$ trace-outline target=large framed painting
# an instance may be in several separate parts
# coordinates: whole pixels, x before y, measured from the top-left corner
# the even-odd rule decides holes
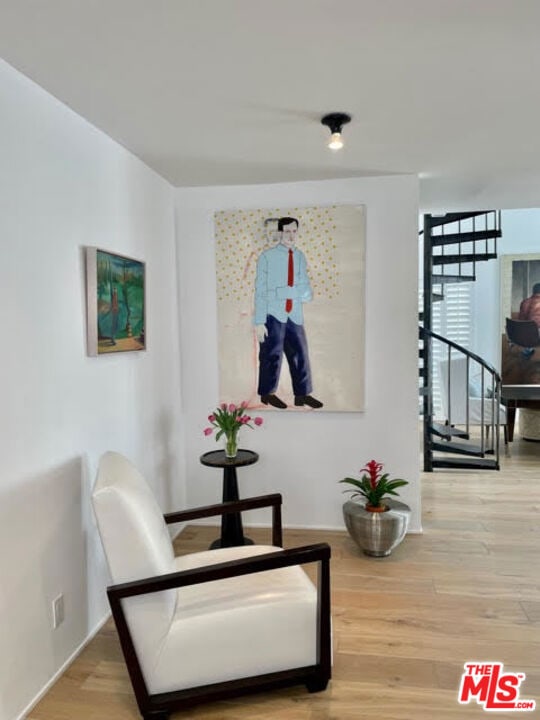
[[[364,322],[365,206],[335,205],[326,207],[292,207],[221,211],[214,214],[219,346],[220,398],[222,402],[247,402],[249,407],[283,411],[362,411],[364,407]]]
[[[145,265],[142,261],[93,247],[87,247],[86,253],[87,299],[87,342],[89,355],[96,356],[104,354],[146,350],[145,335]]]
[[[523,384],[527,385],[540,384],[540,254],[523,254],[521,255],[503,255],[501,260],[501,375],[503,384]]]

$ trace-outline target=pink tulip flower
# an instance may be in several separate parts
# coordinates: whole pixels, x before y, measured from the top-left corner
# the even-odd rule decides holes
[[[246,401],[242,401],[240,407],[244,409],[247,408],[248,404],[248,402]]]
[[[255,425],[259,426],[263,424],[263,418],[261,417],[255,417],[254,420]]]
[[[210,422],[215,422],[216,418],[214,414],[212,414],[208,416],[209,423]]]
[[[204,435],[207,436],[211,435],[213,432],[213,428],[205,428],[204,431]]]
[[[231,403],[228,407],[228,411],[232,413],[233,412],[236,410],[236,405]]]

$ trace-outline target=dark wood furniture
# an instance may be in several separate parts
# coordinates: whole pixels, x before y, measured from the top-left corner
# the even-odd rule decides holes
[[[501,394],[502,402],[506,405],[507,409],[508,441],[513,441],[514,430],[516,409],[520,408],[535,409],[540,410],[540,385],[506,384],[501,386]]]
[[[534,320],[521,320],[510,318],[506,318],[506,334],[509,342],[517,345],[523,348],[533,348],[540,345],[540,338],[538,330],[538,326]]]
[[[233,458],[228,458],[223,450],[207,452],[200,457],[200,461],[203,465],[223,469],[223,486],[222,499],[224,503],[238,501],[239,497],[236,468],[253,464],[258,461],[259,457],[257,453],[249,450],[239,449],[237,455]],[[221,529],[221,536],[210,544],[211,549],[253,544],[251,540],[243,535],[241,512],[222,514]]]
[[[106,590],[128,670],[140,712],[144,720],[167,720],[172,712],[185,709],[204,701],[214,701],[244,694],[275,689],[297,684],[305,684],[310,693],[325,690],[331,675],[330,571],[330,547],[326,542],[237,560],[230,561],[111,586]],[[149,694],[126,619],[122,601],[127,598],[207,582],[312,562],[318,563],[316,648],[316,664],[277,672],[160,694]],[[282,548],[281,509],[282,497],[278,493],[244,500],[166,514],[165,521],[169,524],[218,515],[226,515],[268,506],[272,506],[272,544]]]

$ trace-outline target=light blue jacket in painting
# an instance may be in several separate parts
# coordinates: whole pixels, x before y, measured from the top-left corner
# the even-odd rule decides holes
[[[312,297],[312,291],[307,272],[307,266],[304,254],[298,248],[293,248],[294,278],[294,283],[292,287],[288,287],[288,248],[281,244],[262,252],[257,263],[255,287],[255,310],[254,325],[265,324],[267,315],[271,315],[279,321],[285,323],[289,317],[296,324],[303,324],[303,303],[311,301]],[[287,314],[285,307],[287,299],[291,299],[293,304],[291,312]]]

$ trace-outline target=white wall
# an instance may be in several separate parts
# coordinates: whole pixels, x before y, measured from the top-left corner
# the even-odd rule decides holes
[[[89,496],[100,454],[110,448],[126,453],[147,474],[165,508],[183,504],[183,467],[179,445],[180,429],[173,189],[134,157],[3,62],[0,62],[0,241],[3,250],[0,268],[0,322],[2,343],[0,389],[0,720],[14,720],[108,612],[104,590],[108,578],[90,509]],[[147,352],[97,358],[86,357],[83,245],[94,245],[147,260]],[[65,597],[66,621],[56,630],[51,629],[51,600],[61,591]]]
[[[513,173],[509,170],[487,177],[445,177],[423,176],[420,181],[420,205],[421,213],[441,213],[457,211],[472,211],[486,209],[510,209],[533,208],[538,207],[540,192],[540,173],[536,170]]]
[[[345,498],[337,480],[356,473],[371,457],[384,462],[390,474],[411,480],[400,496],[413,507],[412,530],[420,530],[420,508],[417,373],[417,178],[408,176],[253,186],[182,189],[176,190],[178,266],[180,290],[180,332],[182,352],[182,393],[185,413],[188,479],[187,490],[189,506],[215,502],[221,497],[221,471],[201,466],[198,456],[217,447],[212,438],[203,438],[206,417],[218,401],[217,330],[213,212],[224,209],[342,204],[365,204],[367,216],[366,279],[366,412],[360,413],[331,413],[314,411],[302,415],[280,411],[265,411],[265,425],[256,431],[246,430],[241,444],[261,453],[258,464],[237,470],[241,497],[279,491],[284,495],[284,523],[291,526],[344,528],[340,509]],[[262,511],[252,514],[251,522],[268,523],[269,515]]]

